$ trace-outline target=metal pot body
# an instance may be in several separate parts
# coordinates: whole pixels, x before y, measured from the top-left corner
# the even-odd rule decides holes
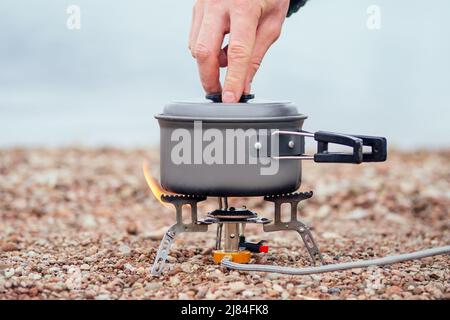
[[[277,150],[280,155],[296,155],[304,153],[304,137],[292,135],[274,136],[273,133],[280,130],[297,132],[302,129],[305,117],[301,116],[285,121],[244,121],[191,121],[172,119],[158,119],[160,127],[160,170],[161,184],[164,189],[175,193],[214,196],[259,196],[292,192],[298,189],[301,183],[301,161],[295,160],[278,160],[273,158],[273,150]]]
[[[352,135],[321,131],[313,133],[302,130],[304,121],[307,117],[299,113],[296,106],[288,102],[257,102],[232,104],[196,102],[176,102],[166,105],[163,113],[156,116],[160,126],[160,172],[161,184],[164,189],[175,193],[223,197],[228,196],[257,196],[281,194],[292,192],[300,187],[302,173],[301,164],[302,159],[322,163],[344,163],[381,162],[386,160],[387,152],[386,138],[358,135]],[[317,152],[312,155],[305,155],[305,137],[313,138],[317,143]],[[330,152],[329,147],[330,143],[349,147],[351,152]],[[371,152],[363,152],[363,146],[370,147]]]

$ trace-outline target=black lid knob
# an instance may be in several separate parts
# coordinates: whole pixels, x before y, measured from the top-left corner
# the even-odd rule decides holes
[[[222,103],[222,93],[210,93],[205,96],[206,98],[207,99],[212,101],[215,103]],[[245,103],[255,98],[255,95],[253,94],[243,94],[240,99],[239,102],[240,103]]]

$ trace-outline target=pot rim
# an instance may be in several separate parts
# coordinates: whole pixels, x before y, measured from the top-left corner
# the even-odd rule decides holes
[[[240,122],[251,123],[274,122],[288,122],[298,120],[303,120],[308,118],[306,115],[300,114],[293,116],[271,117],[244,117],[240,118],[214,117],[205,117],[177,116],[161,114],[153,116],[159,120],[178,121],[185,122],[200,121],[204,122],[225,123],[236,123]]]

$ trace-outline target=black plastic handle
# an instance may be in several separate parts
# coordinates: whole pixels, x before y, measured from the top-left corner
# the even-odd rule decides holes
[[[319,131],[314,134],[314,138],[318,143],[317,153],[314,156],[314,161],[322,163],[353,163],[360,164],[363,160],[363,140],[357,137],[348,135],[329,132]],[[353,148],[353,152],[349,153],[329,152],[328,147],[329,143],[348,146]]]
[[[319,131],[314,134],[314,138],[318,143],[318,150],[314,157],[314,162],[345,163],[378,162],[386,161],[387,157],[387,142],[386,138],[382,137],[358,135],[341,134],[329,132]],[[328,151],[328,143],[332,143],[349,146],[353,148],[353,153],[333,153]],[[363,146],[371,146],[371,152],[363,152]]]
[[[214,102],[215,103],[222,103],[222,93],[210,93],[206,95],[205,98]],[[254,99],[255,95],[253,94],[243,94],[240,99],[239,102],[240,103],[245,103],[249,101],[250,100]]]
[[[382,162],[386,161],[387,157],[387,139],[384,137],[369,136],[359,135],[352,135],[362,140],[364,146],[371,146],[371,153],[363,152],[363,162]]]

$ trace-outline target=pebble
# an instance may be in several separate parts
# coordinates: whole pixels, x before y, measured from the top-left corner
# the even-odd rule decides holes
[[[12,277],[15,273],[15,272],[14,268],[9,268],[4,270],[4,275],[6,279],[7,277],[7,279]]]
[[[246,285],[244,282],[233,282],[229,284],[229,289],[230,287],[231,292],[235,293],[239,293],[245,290],[247,286]]]
[[[275,284],[272,286],[273,290],[274,290],[278,292],[283,292],[284,290],[280,285],[276,284]]]
[[[97,223],[95,217],[89,214],[85,214],[80,216],[80,223],[82,226],[83,227],[87,229],[93,229],[97,227]]]
[[[185,293],[179,293],[178,295],[178,299],[181,300],[189,300],[189,296]]]
[[[157,290],[160,288],[161,288],[162,284],[158,282],[152,282],[150,283],[149,283],[145,286],[145,290],[150,290],[148,291]]]
[[[145,268],[141,267],[139,267],[138,269],[137,267],[136,273],[142,276],[142,274],[143,276],[146,272]]]
[[[192,269],[192,265],[189,263],[183,263],[182,265],[181,263],[181,268],[183,272],[187,273],[191,273]]]
[[[10,242],[6,242],[1,245],[1,250],[5,252],[9,252],[19,250],[18,246],[15,244]]]
[[[319,290],[323,293],[328,293],[329,290],[327,286],[319,286]]]
[[[42,277],[42,275],[37,273],[30,273],[28,277],[33,280],[40,280]]]
[[[339,294],[341,291],[339,288],[333,287],[328,289],[328,293],[333,294]]]
[[[125,245],[121,245],[119,248],[119,252],[124,256],[129,256],[131,252],[131,250],[129,246]]]
[[[178,286],[176,285],[180,284],[180,279],[177,277],[172,277],[170,281],[171,285],[174,286]]]
[[[369,214],[366,210],[360,209],[355,209],[346,215],[345,218],[351,220],[357,220],[362,219],[368,216]]]
[[[421,295],[419,294],[423,293],[423,288],[421,287],[417,287],[413,289],[413,293],[417,295]]]
[[[201,299],[205,298],[206,295],[208,291],[208,288],[204,286],[200,287],[199,286],[197,293],[195,297],[197,299]]]
[[[269,273],[264,277],[267,279],[272,280],[276,280],[280,278],[281,276],[280,274],[274,273]]]
[[[132,222],[131,222],[127,224],[126,230],[128,234],[133,235],[137,235],[138,233],[138,228],[136,223]]]
[[[251,290],[245,290],[242,292],[242,296],[247,298],[254,297],[255,295],[255,293]]]
[[[135,269],[130,263],[126,263],[125,265],[124,263],[124,268],[127,270],[132,271],[136,270]]]

